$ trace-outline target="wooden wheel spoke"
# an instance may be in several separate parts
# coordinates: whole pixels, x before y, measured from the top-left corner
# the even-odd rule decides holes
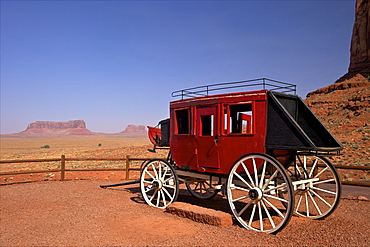
[[[330,204],[318,194],[314,191],[312,190],[311,192],[316,196],[323,202],[328,206],[330,207],[333,205]]]
[[[156,168],[152,162],[151,166],[153,170],[154,174],[154,178],[157,179],[158,179],[158,174],[156,170]]]
[[[247,192],[251,191],[250,190],[245,188],[233,185],[234,186],[230,188],[233,189],[235,189]]]
[[[244,196],[234,199],[232,199],[232,203],[233,202],[239,201],[250,197],[247,195],[245,196]],[[251,200],[250,202],[252,202]]]
[[[314,176],[314,178],[317,178],[318,177],[324,172],[328,169],[329,169],[329,167],[325,167],[324,169]]]
[[[263,231],[263,220],[261,206],[260,200],[258,203],[259,218],[260,226],[260,230]]]
[[[262,188],[265,175],[266,165],[267,164],[266,159],[263,163],[263,166],[261,175],[259,187]]]
[[[264,194],[264,197],[266,197],[277,200],[287,203],[289,201],[283,198],[278,197],[270,195]]]
[[[309,176],[309,178],[311,178],[313,174],[314,169],[315,171],[316,166],[318,163],[318,159],[315,159],[314,163],[311,169]]]
[[[253,204],[253,207],[251,215],[249,221],[248,225],[251,226],[251,224],[252,224],[255,213],[255,210],[257,206],[256,204]]]
[[[266,213],[266,215],[267,215],[270,222],[273,228],[275,228],[276,227],[268,210],[266,207],[266,206],[263,202],[262,200],[261,203]]]
[[[319,214],[322,215],[322,214],[316,202],[309,191],[308,190],[308,194],[316,209]]]
[[[150,202],[154,199],[158,192],[159,191],[158,188],[156,188],[153,194],[149,199]]]
[[[245,184],[251,189],[253,188],[248,182],[244,180],[245,179],[241,177],[238,173],[234,172],[235,177],[236,176]],[[253,185],[253,181],[251,181],[252,183]]]
[[[253,181],[253,179],[252,179],[250,174],[247,168],[244,163],[245,162],[241,162],[242,166],[248,177],[250,182],[251,182],[252,186],[254,187],[256,186]],[[238,175],[240,174],[236,175],[242,179],[241,176]],[[246,181],[245,183],[248,185],[248,184]],[[244,179],[241,181],[245,181]],[[235,174],[237,174],[236,171]]]
[[[296,210],[294,211],[298,211],[299,208],[303,197],[303,195],[301,194],[298,201],[296,206]]]
[[[248,207],[250,207],[251,204],[252,206],[252,201],[250,201],[241,209],[243,210],[240,210],[237,214],[239,218],[245,211]]]
[[[313,187],[312,189],[317,190],[327,193],[331,194],[336,195],[336,192],[331,191],[327,190],[317,187]],[[314,192],[312,190],[310,191]]]
[[[163,184],[165,184],[172,179],[174,179],[174,175],[172,173],[171,176],[163,181]]]
[[[311,183],[314,185],[325,183],[330,183],[335,181],[335,179],[327,179],[329,180],[324,180],[316,182]]]
[[[286,186],[286,184],[282,184],[275,187],[271,188],[270,188],[266,190],[264,190],[263,194],[264,192],[264,194],[274,190],[277,190],[278,189]]]
[[[254,158],[252,160],[255,178],[255,186],[258,186],[259,182],[258,184],[258,174],[257,173],[256,162]]]
[[[265,190],[265,189],[269,184],[272,180],[273,179],[277,176],[278,172],[278,170],[276,170],[264,184],[262,188],[260,189],[264,190]]]
[[[147,194],[150,190],[151,191],[153,190],[158,188],[154,187],[148,188],[147,186],[147,189],[145,191]]]
[[[286,218],[285,217],[279,209],[278,209],[271,203],[265,198],[263,198],[263,201],[267,203],[272,209],[274,209],[275,212],[279,214],[282,218]]]
[[[148,174],[154,181],[155,179],[155,177],[147,170],[143,171],[146,173],[144,174]]]
[[[306,210],[307,217],[311,216],[310,215],[309,213],[309,209],[308,202],[307,193],[304,194],[305,198]]]

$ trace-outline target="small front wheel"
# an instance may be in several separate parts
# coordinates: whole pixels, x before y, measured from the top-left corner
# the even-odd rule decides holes
[[[234,216],[241,225],[247,229],[274,234],[282,230],[287,225],[291,218],[293,212],[294,200],[292,183],[283,166],[276,160],[270,156],[263,154],[249,154],[239,159],[233,166],[228,176],[227,187],[226,186],[228,202]]]
[[[176,200],[178,195],[179,189],[179,181],[176,173],[174,168],[167,162],[163,160],[157,159],[149,162],[143,167],[140,178],[140,187],[142,195],[146,203],[154,207],[161,208],[165,208]]]

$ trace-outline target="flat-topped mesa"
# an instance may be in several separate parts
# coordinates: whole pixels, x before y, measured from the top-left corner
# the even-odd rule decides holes
[[[137,125],[139,126],[133,125],[128,125],[125,129],[124,131],[120,132],[120,134],[124,134],[135,133],[139,134],[140,133],[146,133],[144,134],[148,133],[146,131],[146,127],[143,125]]]
[[[32,129],[67,129],[82,128],[86,128],[86,123],[83,121],[85,120],[73,120],[71,121],[65,122],[61,122],[41,121],[37,121],[33,123],[30,123],[27,128],[26,131]]]
[[[74,121],[62,122],[41,121],[37,121],[29,124],[26,130],[19,133],[21,135],[32,135],[53,136],[57,136],[80,135],[94,135],[98,133],[92,132],[86,128],[86,123],[82,120],[72,120]]]

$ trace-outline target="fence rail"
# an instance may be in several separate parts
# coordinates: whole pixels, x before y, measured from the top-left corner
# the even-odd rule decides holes
[[[20,171],[16,171],[0,172],[0,176],[5,175],[13,175],[26,174],[41,173],[60,172],[60,180],[63,181],[65,180],[65,172],[72,172],[95,171],[125,171],[125,179],[127,180],[131,179],[129,175],[130,171],[138,171],[141,169],[137,167],[131,167],[131,161],[144,161],[149,160],[154,158],[133,158],[128,155],[124,157],[108,158],[66,158],[65,155],[62,155],[61,158],[49,159],[36,159],[14,160],[0,160],[0,164],[22,163],[56,162],[60,162],[60,168],[54,169],[34,170]],[[125,161],[125,168],[84,168],[76,169],[66,168],[66,161]]]
[[[131,161],[144,161],[156,158],[134,158],[127,155],[123,158],[124,157],[106,158],[67,158],[62,154],[61,158],[49,159],[36,159],[14,160],[0,160],[0,164],[22,163],[41,162],[61,162],[60,168],[56,169],[35,170],[19,171],[0,172],[0,176],[9,175],[30,174],[37,173],[60,172],[60,180],[63,181],[65,180],[65,172],[73,172],[96,171],[125,171],[125,179],[127,180],[131,179],[129,175],[130,171],[138,171],[141,169],[138,167],[131,167]],[[125,168],[86,168],[74,169],[66,168],[66,161],[125,161]],[[355,166],[333,165],[338,169],[364,170],[370,170],[370,167],[360,166]],[[370,182],[360,181],[342,181],[342,184],[349,185],[363,186],[370,187]]]

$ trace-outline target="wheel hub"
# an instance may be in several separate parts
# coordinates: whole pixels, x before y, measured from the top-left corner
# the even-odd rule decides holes
[[[257,201],[258,201],[262,199],[262,197],[263,193],[262,193],[261,189],[257,188],[254,188],[250,190],[248,194],[250,196],[248,197],[252,199],[250,200]]]
[[[163,183],[159,180],[154,180],[152,183],[154,187],[159,188],[157,189],[161,190],[163,186]]]

